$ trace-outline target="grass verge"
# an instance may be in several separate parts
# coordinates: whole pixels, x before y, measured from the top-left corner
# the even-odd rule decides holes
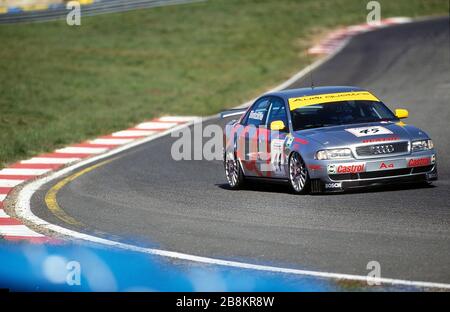
[[[204,3],[174,6],[92,17],[82,17],[82,26],[67,26],[65,21],[16,25],[0,25],[0,166],[69,144],[131,126],[142,120],[166,114],[208,115],[239,104],[287,78],[308,63],[305,51],[317,36],[334,27],[364,22],[367,14],[366,1],[354,0],[281,0],[210,0]],[[381,17],[398,16],[417,16],[448,13],[448,0],[381,0]]]

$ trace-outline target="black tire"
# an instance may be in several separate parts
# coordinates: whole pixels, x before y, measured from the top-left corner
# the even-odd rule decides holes
[[[289,181],[292,191],[296,194],[308,194],[310,187],[310,180],[308,171],[305,163],[302,158],[297,152],[293,152],[289,158]]]
[[[238,189],[242,188],[245,182],[245,177],[239,161],[234,153],[224,153],[224,164],[225,174],[228,184],[231,189]]]

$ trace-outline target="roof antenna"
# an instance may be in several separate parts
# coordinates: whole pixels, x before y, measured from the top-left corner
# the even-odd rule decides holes
[[[310,81],[311,89],[314,89],[313,71],[310,55],[309,54],[307,49],[306,52],[306,54],[309,65],[308,64],[309,70]]]
[[[313,73],[312,69],[310,69],[310,75],[311,85],[311,89],[314,89],[314,86]]]

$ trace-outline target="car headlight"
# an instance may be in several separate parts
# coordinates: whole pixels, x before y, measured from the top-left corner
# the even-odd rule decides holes
[[[316,153],[316,159],[320,160],[335,159],[348,159],[352,158],[352,154],[351,150],[347,148],[342,148],[344,149],[337,149],[321,150]]]
[[[411,147],[412,152],[416,152],[420,151],[429,150],[433,148],[434,147],[433,143],[431,139],[427,139],[429,140],[423,140],[413,141]]]

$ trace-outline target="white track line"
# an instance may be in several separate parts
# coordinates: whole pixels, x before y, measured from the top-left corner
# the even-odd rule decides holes
[[[51,169],[38,169],[18,168],[6,168],[1,170],[0,171],[0,175],[41,175],[47,172],[53,170]]]
[[[87,147],[74,147],[69,146],[61,149],[56,150],[57,153],[63,153],[76,154],[80,153],[85,154],[99,154],[104,152],[108,150],[108,148]]]
[[[80,160],[80,158],[62,158],[44,157],[35,157],[30,159],[22,161],[20,162],[23,164],[66,164]]]
[[[26,180],[14,180],[4,179],[0,179],[0,187],[14,187],[20,184]]]
[[[8,194],[0,194],[0,202],[4,201],[7,195]]]
[[[168,129],[178,125],[178,123],[174,122],[144,122],[139,124],[134,128],[145,130],[153,130]]]
[[[98,138],[100,139],[96,139],[89,141],[89,143],[94,144],[100,144],[117,145],[121,145],[129,143],[133,141],[135,139],[114,139]]]
[[[9,236],[32,237],[44,237],[44,235],[34,232],[24,225],[6,225],[4,226],[0,226],[0,235]]]
[[[148,136],[157,133],[157,131],[143,130],[122,130],[124,131],[119,131],[112,134],[112,136],[117,137],[137,136]]]
[[[182,122],[190,122],[199,118],[196,116],[165,116],[163,117],[158,118],[158,121],[165,122],[177,122],[175,123]]]
[[[42,228],[67,236],[77,239],[132,251],[195,262],[214,265],[271,272],[332,279],[367,282],[367,276],[313,271],[252,264],[204,257],[169,251],[142,247],[126,244],[89,235],[64,228],[60,226],[49,223],[33,214],[30,205],[32,195],[45,184],[86,165],[117,154],[121,152],[164,136],[170,133],[192,125],[194,123],[213,119],[217,119],[217,115],[200,119],[196,119],[186,124],[181,125],[160,133],[154,136],[145,138],[120,147],[103,154],[87,159],[37,180],[33,181],[27,185],[19,192],[15,209],[18,216]],[[430,288],[450,289],[450,284],[386,278],[371,279],[372,282],[380,282],[384,284]],[[331,54],[319,60],[302,70],[286,81],[270,91],[282,90],[291,84],[336,55],[345,46],[343,45]],[[244,107],[249,105],[252,101],[249,101],[237,107]]]

